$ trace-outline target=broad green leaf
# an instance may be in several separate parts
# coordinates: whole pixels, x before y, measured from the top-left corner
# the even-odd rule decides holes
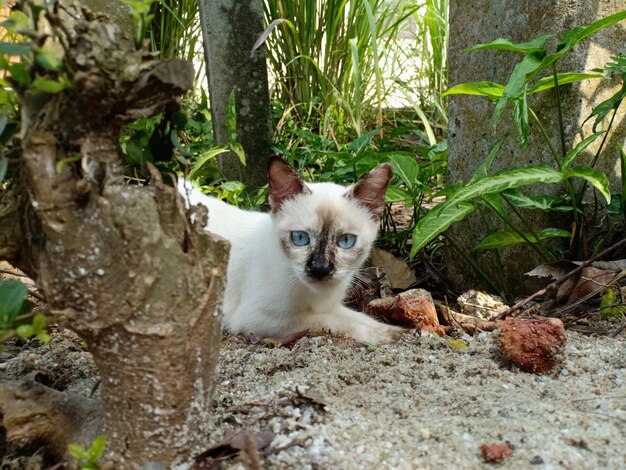
[[[29,30],[31,26],[30,20],[26,14],[18,10],[14,10],[16,11],[12,11],[6,20],[0,23],[0,27],[20,33]]]
[[[597,127],[611,110],[617,110],[626,96],[626,79],[622,85],[621,89],[613,95],[593,108],[592,112],[584,122],[590,119],[594,116],[596,117],[592,128],[593,132],[596,132]]]
[[[246,165],[246,157],[245,152],[241,144],[237,142],[231,142],[229,145],[230,150],[232,151],[236,154],[239,159],[240,163],[244,166]]]
[[[499,120],[500,115],[511,99],[518,97],[524,92],[529,81],[533,77],[543,68],[543,63],[545,56],[545,51],[538,51],[526,55],[515,67],[505,87],[503,96],[498,100],[494,114],[493,120],[494,124]]]
[[[5,280],[0,285],[0,324],[4,330],[5,329],[9,328],[15,319],[21,312],[27,292],[27,286],[18,280]]]
[[[411,195],[406,191],[400,188],[393,186],[389,186],[386,191],[385,196],[385,203],[408,202],[412,200]]]
[[[101,457],[105,449],[107,441],[107,437],[104,435],[99,435],[93,442],[88,450],[88,457],[90,461],[95,462]]]
[[[10,56],[23,56],[27,55],[31,52],[32,48],[31,44],[25,43],[17,43],[0,41],[0,53],[6,54]]]
[[[596,187],[605,198],[608,204],[610,204],[611,200],[609,189],[609,182],[607,176],[602,172],[589,167],[575,167],[567,172],[567,178],[578,177],[583,178],[595,187]]]
[[[469,183],[464,187],[458,190],[455,194],[451,195],[446,203],[454,204],[462,201],[466,201],[486,194],[500,192],[507,189],[516,188],[530,184],[543,183],[548,184],[561,182],[564,176],[561,172],[553,168],[541,165],[516,168],[511,168],[503,170],[491,176]]]
[[[513,100],[513,120],[519,135],[520,144],[524,149],[528,149],[528,108],[526,92],[525,92],[521,95]]]
[[[380,132],[377,128],[359,137],[354,140],[347,146],[346,150],[351,151],[358,155],[364,150],[372,146],[372,139],[377,136]]]
[[[528,242],[535,243],[541,240],[560,237],[561,238],[568,238],[572,235],[568,231],[555,228],[549,228],[543,230],[536,235],[530,232],[502,231],[496,232],[488,235],[477,245],[476,249],[491,250]]]
[[[393,169],[394,174],[400,178],[410,191],[414,189],[419,179],[419,166],[413,155],[398,155],[390,154],[387,158]]]
[[[475,210],[476,206],[469,202],[460,202],[454,205],[444,202],[434,208],[418,221],[413,233],[412,240],[412,246],[410,256],[411,259],[427,244],[451,226],[453,223],[463,219],[467,215]]]
[[[195,178],[202,167],[209,161],[215,159],[218,155],[229,151],[228,147],[224,146],[219,146],[211,149],[203,153],[195,162],[190,170],[189,175],[191,179]]]
[[[31,84],[31,88],[52,94],[61,92],[63,90],[71,87],[71,84],[65,75],[63,75],[56,80],[48,79],[37,75]]]
[[[577,73],[568,72],[557,74],[559,86],[588,79],[600,79],[605,77],[602,74],[592,73]],[[549,89],[554,88],[555,85],[554,78],[551,74],[550,76],[544,77],[540,79],[528,90],[527,94],[532,94]]]
[[[27,69],[23,64],[19,63],[14,63],[9,66],[8,69],[12,79],[21,84],[25,85],[29,85],[32,80],[29,73]]]
[[[574,210],[569,201],[561,197],[555,196],[540,195],[538,196],[528,196],[519,190],[508,190],[502,193],[502,195],[510,205],[517,207],[536,210],[551,211],[560,211],[564,212],[571,211]]]
[[[504,92],[504,86],[497,83],[486,81],[482,81],[480,82],[476,82],[462,83],[452,87],[445,91],[441,96],[456,95],[476,95],[485,96],[496,99],[502,96]]]
[[[557,51],[560,52],[567,51],[577,44],[585,38],[594,33],[607,27],[626,19],[626,10],[624,10],[596,21],[586,26],[580,26],[565,32],[557,46]]]
[[[68,452],[74,457],[78,459],[86,459],[88,458],[88,454],[86,450],[81,446],[77,444],[69,444],[68,447]]]
[[[545,51],[544,43],[552,36],[550,35],[544,35],[527,42],[521,43],[514,43],[507,39],[499,38],[489,43],[478,44],[468,49],[468,51],[492,49],[511,51],[525,53],[524,54],[541,51]]]
[[[608,288],[604,293],[601,298],[600,306],[600,310],[605,316],[612,317],[622,315],[626,315],[626,305],[622,304],[618,299],[617,291],[613,288]]]
[[[32,325],[23,324],[25,325],[19,325],[16,329],[16,333],[21,337],[28,338],[36,334],[36,332],[35,327],[34,329]]]
[[[504,205],[504,202],[498,193],[491,193],[485,195],[481,197],[482,202],[486,205],[492,210],[501,216],[506,217],[506,213]]]
[[[505,141],[508,136],[508,134],[502,137],[495,142],[490,148],[487,156],[484,161],[480,164],[474,173],[470,181],[471,182],[488,176],[491,170],[491,166],[495,158],[501,150],[503,142]]]
[[[43,47],[39,48],[34,48],[35,60],[39,65],[48,70],[53,71],[60,71],[63,65],[64,51],[62,47],[59,43],[52,41],[47,41]]]
[[[555,169],[545,166],[530,166],[530,167],[506,169],[488,177],[477,180],[459,188],[455,193],[450,195],[447,201],[435,207],[418,222],[413,234],[413,243],[411,251],[411,258],[428,243],[444,231],[453,223],[462,219],[477,207],[469,201],[492,193],[498,193],[507,189],[516,188],[529,184],[542,183],[557,183],[563,181],[563,174]]]
[[[601,135],[605,132],[597,132],[588,137],[575,146],[575,148],[570,151],[565,156],[562,163],[562,168],[567,169],[573,160],[592,143]]]
[[[569,238],[572,236],[571,232],[563,229],[555,228],[547,228],[542,230],[537,234],[540,240],[551,238]]]
[[[47,322],[45,315],[44,315],[40,313],[33,318],[32,325],[35,330],[38,331],[44,330],[46,328]]]

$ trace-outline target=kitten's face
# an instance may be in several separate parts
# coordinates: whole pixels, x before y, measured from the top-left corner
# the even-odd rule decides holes
[[[388,166],[379,166],[354,186],[348,188],[330,183],[303,183],[284,162],[280,161],[278,170],[270,168],[270,201],[273,211],[273,219],[283,252],[289,260],[295,276],[302,282],[316,290],[348,283],[367,258],[377,233],[380,214],[384,205],[384,192],[392,173]]]

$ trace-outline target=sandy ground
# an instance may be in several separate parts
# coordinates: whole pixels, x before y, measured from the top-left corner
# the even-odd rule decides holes
[[[469,347],[463,350],[451,349],[448,339],[429,336],[406,336],[399,344],[376,349],[329,337],[302,338],[291,350],[284,348],[270,349],[232,338],[224,342],[217,395],[216,420],[222,427],[213,437],[239,427],[256,430],[269,429],[278,434],[269,449],[287,448],[266,457],[267,468],[372,468],[414,469],[423,468],[488,468],[480,456],[480,444],[508,442],[513,449],[513,455],[498,465],[502,468],[569,468],[573,469],[626,468],[626,356],[625,337],[591,337],[569,331],[569,339],[560,357],[561,363],[548,374],[536,375],[501,366],[495,334],[486,333],[464,338]],[[308,389],[328,404],[324,407],[298,395]]]
[[[502,364],[495,333],[482,333],[475,337],[463,337],[469,348],[461,350],[452,348],[447,338],[406,335],[398,344],[376,348],[329,336],[303,337],[290,349],[250,343],[242,339],[225,335],[215,399],[214,430],[207,442],[215,443],[234,430],[272,430],[276,435],[272,443],[260,452],[265,469],[367,469],[476,468],[607,469],[626,468],[626,332],[616,336],[587,336],[570,331],[559,365],[548,374],[538,375],[525,373]],[[22,375],[30,369],[40,369],[56,377],[58,388],[89,393],[97,379],[88,355],[81,348],[57,337],[56,345],[13,352],[7,347],[0,360],[4,376]],[[485,463],[480,454],[480,444],[506,443],[514,449],[511,456],[499,464]],[[233,458],[221,468],[242,467]],[[613,326],[618,327],[623,320],[615,320]]]

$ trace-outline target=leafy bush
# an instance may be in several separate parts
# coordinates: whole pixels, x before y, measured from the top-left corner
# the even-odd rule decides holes
[[[527,243],[543,256],[554,257],[551,253],[536,247],[542,240],[555,237],[572,237],[575,243],[584,243],[585,223],[583,196],[590,184],[605,198],[609,214],[618,212],[616,204],[612,204],[607,175],[594,168],[613,123],[613,119],[626,94],[626,61],[615,56],[603,69],[588,73],[557,73],[556,63],[584,38],[626,18],[626,10],[583,27],[578,27],[565,32],[553,53],[549,53],[544,45],[550,36],[546,35],[524,43],[514,43],[506,39],[498,39],[487,44],[479,44],[469,50],[496,49],[521,53],[523,58],[515,67],[506,85],[486,81],[460,84],[451,88],[446,94],[465,94],[486,96],[495,102],[494,123],[498,121],[503,111],[510,106],[521,146],[528,147],[528,135],[531,123],[537,126],[555,161],[555,167],[540,165],[505,169],[495,174],[490,174],[490,167],[500,148],[503,138],[496,142],[485,160],[468,184],[459,184],[446,190],[447,200],[436,207],[417,223],[413,235],[412,256],[443,232],[453,223],[462,219],[480,206],[487,207],[498,215],[512,230],[491,234],[477,246],[483,249],[494,249],[522,242]],[[555,149],[546,128],[529,105],[528,95],[584,79],[599,79],[603,77],[601,72],[619,76],[625,84],[612,97],[595,107],[588,119],[595,118],[593,133],[567,152],[565,145],[565,133],[562,123],[560,128],[561,151]],[[573,216],[574,234],[555,228],[528,231],[515,228],[508,218],[505,210],[507,206],[515,210],[519,208],[566,211]],[[541,196],[530,197],[519,191],[521,187],[537,183],[564,183],[567,192],[563,197]],[[590,165],[576,165],[577,158],[591,143],[603,136],[600,147]],[[612,111],[612,116],[604,130],[598,131],[598,127]],[[626,194],[622,185],[622,192],[613,199],[623,201]],[[622,173],[626,164],[623,152],[620,148]],[[544,71],[551,72],[551,76],[535,79]],[[556,112],[560,118],[562,112],[560,100]],[[623,209],[620,205],[622,223],[626,224]]]

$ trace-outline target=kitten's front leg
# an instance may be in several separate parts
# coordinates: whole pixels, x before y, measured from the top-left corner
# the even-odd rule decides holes
[[[353,338],[358,341],[364,341],[378,344],[381,343],[390,343],[399,340],[400,335],[408,330],[395,326],[382,323],[377,321],[363,313],[357,312],[342,305],[338,308],[328,313],[316,313],[306,315],[306,327],[310,329],[320,329],[329,330],[333,333],[340,333]]]

